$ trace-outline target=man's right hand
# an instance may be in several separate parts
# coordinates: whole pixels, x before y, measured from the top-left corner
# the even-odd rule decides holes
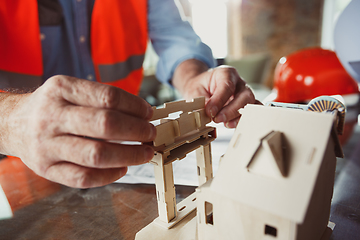
[[[145,142],[152,141],[156,135],[156,128],[148,122],[152,115],[152,110],[149,104],[142,99],[117,88],[110,86],[66,76],[54,76],[48,80],[33,93],[25,94],[15,94],[3,93],[0,98],[2,115],[0,119],[0,153],[20,157],[25,164],[37,174],[50,180],[72,187],[83,188],[95,187],[108,184],[120,178],[126,174],[127,166],[145,163],[152,159],[154,152],[151,147],[144,145],[126,145],[108,141],[134,141]]]

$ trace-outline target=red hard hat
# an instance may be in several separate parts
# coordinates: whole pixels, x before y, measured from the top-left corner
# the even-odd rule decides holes
[[[317,47],[300,50],[286,57],[281,58],[275,69],[274,84],[274,88],[277,92],[277,98],[273,101],[292,103],[305,102],[322,95],[342,95],[359,93],[359,88],[357,82],[349,75],[341,64],[336,55],[333,51],[322,49]]]

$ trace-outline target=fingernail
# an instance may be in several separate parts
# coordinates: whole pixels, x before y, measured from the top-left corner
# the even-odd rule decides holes
[[[154,125],[150,124],[150,127],[149,140],[150,141],[154,140],[156,136],[156,129]]]
[[[215,122],[226,122],[226,117],[224,113],[220,113],[215,119]]]
[[[237,127],[238,121],[231,121],[226,123],[225,122],[225,127],[230,129],[235,128]]]
[[[218,111],[218,108],[215,106],[213,106],[210,110],[210,114],[213,119],[216,115]]]
[[[148,162],[153,158],[154,154],[154,150],[150,147],[146,147],[145,149],[144,156],[145,158],[144,163],[147,163]]]
[[[153,110],[151,106],[150,105],[147,109],[146,119],[151,119],[151,118],[153,114]]]

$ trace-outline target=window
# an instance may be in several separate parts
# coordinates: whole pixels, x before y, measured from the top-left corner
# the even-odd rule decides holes
[[[277,236],[277,229],[274,227],[267,225],[265,225],[265,235],[269,235],[275,237]]]
[[[213,204],[209,203],[210,202],[205,201],[205,212],[206,224],[214,225],[213,224]]]
[[[352,0],[325,0],[323,9],[322,26],[321,47],[328,49],[334,49],[334,41],[333,43],[334,35],[334,30],[337,18],[345,8],[351,1]]]
[[[214,57],[219,59],[225,58],[227,55],[228,40],[227,37],[227,6],[226,4],[227,0],[190,0],[191,5],[192,19],[192,24],[195,31],[199,36],[202,40],[205,43],[212,49]]]

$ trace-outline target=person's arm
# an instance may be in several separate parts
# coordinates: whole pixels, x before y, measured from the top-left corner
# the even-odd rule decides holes
[[[200,61],[194,59],[190,59],[181,63],[176,69],[172,81],[172,83],[186,99],[191,99],[195,97],[202,96],[206,96],[206,109],[207,115],[213,118],[215,123],[223,122],[227,128],[235,128],[239,120],[240,116],[238,110],[249,103],[259,103],[255,98],[252,91],[240,77],[234,68],[227,66],[221,66],[210,70],[205,64]]]
[[[208,116],[212,117],[215,122],[224,122],[225,126],[232,128],[236,127],[239,117],[238,109],[245,106],[248,103],[255,103],[256,101],[252,92],[238,74],[234,68],[227,66],[223,66],[215,68],[215,63],[210,48],[204,44],[196,34],[187,21],[183,21],[176,6],[173,1],[153,0],[149,0],[149,34],[155,50],[158,54],[160,58],[158,65],[157,74],[158,79],[165,83],[169,83],[179,90],[183,97],[189,100],[196,97],[205,96],[207,101],[206,109]]]
[[[216,63],[213,57],[211,49],[205,44],[201,40],[196,34],[190,24],[186,21],[182,19],[178,9],[173,0],[149,0],[148,20],[149,24],[148,28],[149,32],[149,36],[152,42],[154,49],[159,56],[159,61],[157,65],[157,70],[156,75],[159,80],[164,83],[169,84],[178,65],[182,62],[189,59],[196,59],[204,63],[209,68],[215,67]]]
[[[149,104],[142,99],[117,88],[90,81],[64,76],[53,76],[34,92],[26,94],[0,93],[0,153],[20,157],[25,164],[37,174],[50,180],[64,184],[71,187],[86,188],[106,185],[125,175],[128,166],[141,164],[151,160],[155,151],[150,147],[145,145],[126,145],[109,142],[114,140],[121,141],[136,141],[147,142],[153,140],[156,135],[156,128],[147,121],[152,115],[152,110]]]

